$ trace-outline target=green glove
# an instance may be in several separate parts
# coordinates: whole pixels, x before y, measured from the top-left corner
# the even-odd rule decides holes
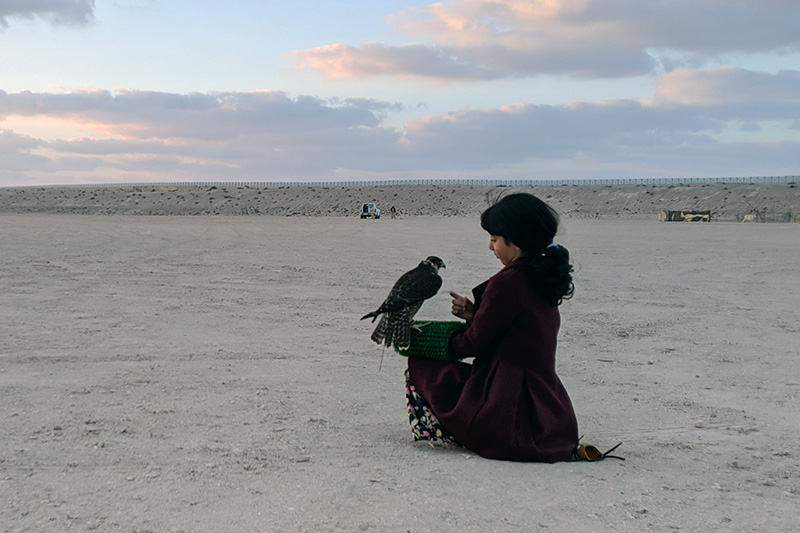
[[[466,330],[467,326],[463,321],[431,321],[427,322],[417,322],[412,325],[409,349],[398,349],[395,345],[395,351],[403,356],[448,361],[454,361],[460,359],[451,354],[449,348],[449,339],[455,333]]]

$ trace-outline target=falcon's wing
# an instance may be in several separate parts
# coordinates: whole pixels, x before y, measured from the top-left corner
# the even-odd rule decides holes
[[[381,307],[381,312],[385,312],[397,310],[412,303],[419,302],[432,297],[438,292],[442,285],[442,278],[428,265],[422,264],[401,276],[390,291],[389,295]]]
[[[403,349],[408,349],[410,345],[410,337],[411,317],[409,308],[404,308],[399,311],[395,312],[389,314],[389,327],[391,331],[391,343],[387,333],[386,345],[390,347],[392,343],[398,348]],[[422,305],[413,304],[418,307]]]

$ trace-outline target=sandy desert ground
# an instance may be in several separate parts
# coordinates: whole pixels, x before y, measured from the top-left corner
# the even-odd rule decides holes
[[[430,253],[447,261],[443,291],[423,307],[419,318],[449,319],[449,290],[467,291],[500,268],[475,217],[420,216],[364,222],[354,217],[219,216],[213,217],[0,214],[0,531],[94,531],[551,531],[555,532],[800,531],[800,427],[798,423],[798,271],[800,267],[800,224],[661,223],[656,220],[566,219],[558,241],[571,249],[576,267],[576,297],[563,305],[558,368],[575,404],[584,440],[605,449],[622,440],[623,461],[545,465],[490,461],[458,448],[440,449],[410,442],[403,391],[404,358],[388,351],[379,372],[380,350],[369,343],[371,325],[358,319],[381,301],[395,279]]]

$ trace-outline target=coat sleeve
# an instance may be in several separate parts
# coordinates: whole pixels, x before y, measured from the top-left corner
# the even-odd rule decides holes
[[[489,280],[472,321],[467,330],[452,336],[450,340],[450,348],[452,353],[460,358],[478,357],[489,352],[496,343],[501,335],[507,330],[522,311],[517,299],[518,289],[511,278],[502,271]]]

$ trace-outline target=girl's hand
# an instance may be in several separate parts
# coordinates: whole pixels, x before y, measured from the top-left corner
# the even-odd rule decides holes
[[[450,294],[453,299],[452,302],[452,314],[457,317],[461,318],[468,321],[471,321],[474,315],[474,307],[472,302],[467,298],[451,291]]]

